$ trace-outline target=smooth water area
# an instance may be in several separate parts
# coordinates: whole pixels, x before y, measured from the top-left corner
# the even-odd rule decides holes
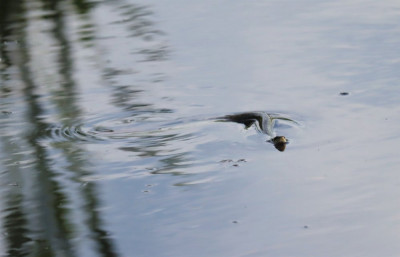
[[[110,1],[0,0],[0,256],[172,256],[176,257],[197,256],[400,256],[400,186],[398,146],[400,142],[400,73],[400,1],[318,1],[314,0],[228,1],[148,1],[120,0]],[[288,118],[275,123],[274,134],[288,138],[289,142],[284,152],[277,151],[257,125],[221,121],[219,117],[251,111],[265,112]]]

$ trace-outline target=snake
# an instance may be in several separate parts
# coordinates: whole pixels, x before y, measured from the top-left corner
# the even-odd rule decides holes
[[[227,121],[239,123],[244,124],[246,129],[250,127],[254,124],[256,124],[258,129],[263,133],[269,136],[271,138],[267,142],[272,143],[276,149],[282,152],[285,150],[286,146],[290,141],[284,136],[277,136],[274,127],[277,120],[283,120],[291,122],[298,124],[297,122],[289,118],[278,115],[265,112],[258,111],[256,112],[246,112],[229,115],[224,116],[219,118],[220,121]]]

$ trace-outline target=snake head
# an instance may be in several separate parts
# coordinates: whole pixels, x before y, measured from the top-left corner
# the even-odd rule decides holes
[[[277,136],[273,138],[269,141],[272,143],[273,143],[276,149],[282,152],[285,150],[286,146],[289,142],[287,138],[283,136]]]

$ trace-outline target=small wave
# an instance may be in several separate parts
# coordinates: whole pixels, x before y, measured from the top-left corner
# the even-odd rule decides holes
[[[85,130],[82,125],[72,125],[70,126],[65,125],[61,126],[53,126],[49,128],[46,129],[45,133],[45,137],[49,138],[55,141],[96,141],[103,140],[102,138],[98,137],[92,133],[88,130]]]
[[[112,128],[104,126],[91,126],[79,124],[80,125],[54,125],[43,130],[37,132],[39,138],[52,140],[56,142],[61,141],[87,141],[92,142],[116,141],[131,139],[135,138],[139,142],[144,139],[149,144],[162,144],[166,141],[181,139],[186,139],[192,134],[175,131],[173,127],[160,129],[157,125],[156,129],[147,127],[140,130],[133,127],[116,126]]]

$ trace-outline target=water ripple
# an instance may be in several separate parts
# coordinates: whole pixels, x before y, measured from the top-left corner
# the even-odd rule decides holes
[[[103,122],[90,122],[86,124],[58,125],[53,125],[38,133],[40,138],[55,141],[86,141],[90,142],[119,141],[123,141],[128,139],[143,140],[147,141],[148,144],[153,145],[151,144],[161,145],[168,141],[180,139],[183,140],[187,138],[189,133],[180,127],[172,126],[169,124],[164,124],[161,122],[143,122],[139,125],[127,123],[122,121],[116,122]]]
[[[70,126],[64,125],[60,126],[53,126],[45,130],[45,137],[51,139],[55,141],[94,141],[103,140],[103,139],[90,132],[91,131],[86,129],[81,125],[72,125]]]

